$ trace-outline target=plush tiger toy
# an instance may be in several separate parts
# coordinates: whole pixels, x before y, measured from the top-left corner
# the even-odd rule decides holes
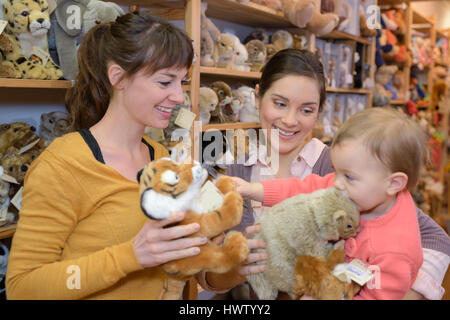
[[[243,210],[243,199],[237,192],[233,180],[227,176],[221,176],[216,182],[216,186],[224,196],[221,207],[210,212],[204,212],[199,202],[200,190],[208,175],[207,171],[197,163],[184,164],[178,164],[168,158],[163,158],[151,162],[138,173],[138,180],[140,184],[140,195],[141,207],[144,214],[151,219],[166,219],[173,211],[185,211],[185,218],[178,224],[183,225],[194,223],[200,224],[200,230],[189,237],[206,237],[210,239],[221,234],[225,231],[240,223]],[[202,246],[198,255],[169,262],[162,266],[163,270],[171,276],[166,284],[161,298],[166,300],[179,299],[185,284],[189,277],[203,271],[210,271],[218,273],[228,272],[246,259],[249,252],[246,239],[242,233],[234,231],[229,231],[226,236],[223,245],[219,246],[210,241]]]

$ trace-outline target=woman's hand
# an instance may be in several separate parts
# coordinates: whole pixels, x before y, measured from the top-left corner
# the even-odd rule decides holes
[[[167,219],[154,221],[152,220],[147,222],[133,240],[134,251],[138,261],[142,267],[152,267],[160,265],[170,261],[196,255],[200,252],[199,246],[206,243],[208,239],[199,237],[187,238],[183,238],[198,231],[200,226],[196,223],[186,225],[163,228],[166,226],[183,220],[184,216],[184,212],[173,212]]]
[[[245,276],[252,274],[263,272],[265,268],[265,264],[256,264],[256,262],[262,262],[268,259],[268,253],[264,250],[256,252],[251,252],[241,266],[238,271],[240,275]],[[248,246],[250,250],[255,249],[264,249],[266,246],[264,241],[260,239],[249,239],[252,235],[261,231],[260,225],[254,225],[246,228],[244,234],[248,240]]]
[[[250,183],[243,179],[238,177],[231,177],[232,179],[235,183],[237,192],[242,196],[242,197],[251,199],[257,201],[262,202],[264,198],[264,192],[263,185],[260,183]]]

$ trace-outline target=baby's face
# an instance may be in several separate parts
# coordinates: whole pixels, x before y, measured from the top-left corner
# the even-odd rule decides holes
[[[379,214],[383,214],[387,212],[391,203],[387,193],[386,192],[389,186],[391,173],[379,160],[375,158],[363,144],[361,138],[345,140],[338,145],[333,146],[331,153],[331,158],[335,171],[335,187],[340,190],[348,197],[355,202],[361,214],[370,213]]]

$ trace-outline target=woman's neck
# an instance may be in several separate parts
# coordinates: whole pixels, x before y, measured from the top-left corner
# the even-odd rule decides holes
[[[276,175],[277,178],[288,178],[292,177],[291,171],[291,167],[292,163],[306,144],[305,140],[299,147],[295,149],[288,153],[280,153],[279,156],[279,167],[278,171]]]
[[[144,130],[144,126],[138,124],[119,108],[116,107],[111,103],[107,111],[104,116],[100,121],[90,128],[91,132],[97,140],[100,146],[104,148],[107,148],[112,151],[125,152],[132,154],[139,153],[141,146],[141,141]]]

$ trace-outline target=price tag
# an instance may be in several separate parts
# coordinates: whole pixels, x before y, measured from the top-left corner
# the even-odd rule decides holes
[[[1,35],[8,23],[6,23],[8,22],[4,20],[0,20],[0,35]]]
[[[350,279],[354,281],[360,285],[360,286],[364,286],[367,282],[371,280],[373,276],[372,272],[368,269],[365,263],[358,259],[354,259],[347,265],[346,269],[346,273]]]
[[[34,60],[33,59],[38,61],[41,65],[45,66],[47,63],[49,59],[49,54],[39,47],[32,47],[32,49],[30,55],[30,59]]]
[[[19,182],[13,177],[6,174],[4,174],[0,177],[3,181],[16,184],[19,184]]]
[[[23,187],[22,186],[19,190],[11,200],[11,202],[19,211],[21,210],[22,194]]]
[[[223,200],[224,196],[212,182],[208,180],[201,189],[200,192],[200,204],[203,209],[204,212],[210,212],[215,210],[221,207],[223,203]]]
[[[33,147],[38,143],[40,139],[38,137],[38,139],[23,147],[19,150],[17,154],[20,155],[25,152],[29,150]]]
[[[196,114],[190,111],[185,108],[180,108],[177,118],[176,118],[174,123],[180,127],[190,131],[192,124],[196,117]]]

